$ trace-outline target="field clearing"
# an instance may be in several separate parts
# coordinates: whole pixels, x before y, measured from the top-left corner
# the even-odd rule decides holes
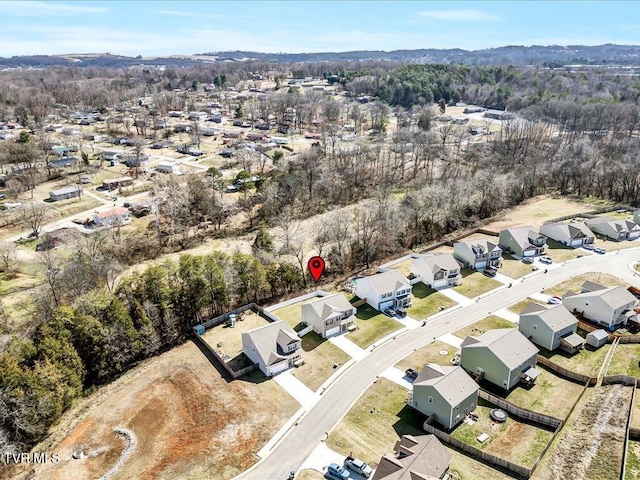
[[[597,375],[608,352],[612,344],[605,344],[595,351],[588,345],[581,351],[571,356],[568,354],[559,350],[551,352],[541,348],[539,354],[559,365],[574,372],[594,377]]]
[[[269,322],[257,314],[251,311],[246,311],[237,317],[236,328],[230,328],[223,324],[219,325],[207,330],[202,337],[212,348],[221,350],[233,359],[242,353],[242,333],[270,324]]]
[[[293,375],[313,391],[316,391],[336,370],[333,365],[341,365],[347,362],[351,358],[347,354],[327,340],[321,337],[313,331],[302,337],[302,348],[304,351],[304,364],[292,370]]]
[[[551,257],[555,263],[559,263],[576,258],[579,256],[588,256],[592,254],[584,249],[569,247],[564,245],[551,239],[547,239],[547,247],[545,254]]]
[[[451,360],[455,357],[457,348],[437,340],[417,350],[416,350],[395,365],[403,371],[411,368],[420,372],[427,363],[435,363],[444,366],[452,366]],[[447,353],[443,355],[439,352],[446,351]]]
[[[357,328],[356,330],[347,334],[347,338],[362,348],[366,348],[378,340],[395,331],[403,327],[403,325],[395,320],[380,313],[368,304],[365,304],[357,309],[355,324]]]
[[[614,355],[606,375],[612,375],[621,374],[636,377],[640,377],[640,367],[639,363],[640,357],[640,344],[617,344]]]
[[[492,278],[487,277],[483,273],[465,268],[461,270],[462,279],[460,285],[453,287],[455,291],[470,298],[473,298],[479,295],[481,295],[501,286],[503,284]]]
[[[422,320],[442,310],[456,305],[457,303],[439,292],[426,286],[423,282],[418,282],[413,287],[412,292],[413,296],[412,301],[412,306],[407,309],[408,314],[416,320]]]
[[[517,421],[510,416],[504,423],[494,422],[490,416],[490,412],[496,406],[478,398],[478,404],[474,412],[480,419],[472,425],[464,423],[459,424],[452,433],[453,437],[479,449],[523,466],[531,466],[552,436],[551,432]],[[488,434],[490,438],[482,444],[475,439],[483,433]]]
[[[577,276],[544,290],[544,293],[548,295],[563,295],[568,291],[572,291],[577,293],[581,293],[581,286],[585,281],[589,281],[597,283],[606,287],[621,286],[627,285],[623,281],[614,276],[602,273],[589,273]]]
[[[479,321],[469,325],[452,333],[454,335],[464,340],[468,336],[478,336],[489,330],[495,329],[512,328],[516,328],[517,326],[511,322],[495,315],[491,315]]]
[[[34,465],[36,477],[40,480],[84,480],[101,476],[112,466],[122,452],[122,443],[112,431],[114,427],[128,428],[138,436],[138,446],[115,478],[147,480],[162,478],[211,478],[228,479],[242,472],[257,461],[256,453],[277,430],[298,408],[298,404],[274,382],[266,381],[262,375],[252,375],[248,381],[238,380],[228,384],[193,343],[187,343],[160,356],[146,361],[111,384],[100,389],[66,414],[50,436],[37,450],[59,452],[62,460],[59,464]],[[81,448],[93,454],[105,449],[102,454],[80,461],[70,459],[72,452]]]
[[[506,398],[511,403],[530,410],[564,420],[583,389],[583,387],[575,383],[565,380],[546,369],[539,364],[536,368],[541,372],[540,376],[536,379],[535,385],[529,389],[518,387],[511,391]]]
[[[293,330],[299,331],[302,327],[300,324],[302,320],[301,313],[301,306],[314,301],[320,297],[315,297],[309,299],[294,303],[286,307],[280,308],[276,310],[272,310],[271,313],[281,320],[288,324]]]

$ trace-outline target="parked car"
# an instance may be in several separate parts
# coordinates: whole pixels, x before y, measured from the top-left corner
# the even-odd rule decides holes
[[[396,311],[397,315],[402,318],[405,318],[407,315],[407,310],[404,308],[398,308]]]
[[[363,461],[353,457],[349,456],[344,460],[344,465],[346,468],[359,474],[365,478],[369,478],[373,472],[372,468]]]
[[[483,272],[484,275],[490,277],[495,277],[497,273],[497,269],[494,267],[487,267]]]
[[[548,256],[543,256],[539,259],[541,263],[548,264],[552,264],[553,262],[552,258]]]
[[[596,253],[600,254],[604,254],[606,253],[606,249],[600,247],[596,247],[592,250]]]
[[[405,375],[413,380],[414,380],[418,377],[419,373],[418,371],[410,368],[405,371]]]
[[[534,261],[533,258],[529,257],[523,257],[522,260],[523,263],[528,264],[533,264]]]
[[[393,308],[389,308],[385,310],[384,311],[383,313],[389,317],[394,317],[396,314],[395,310],[391,309]]]
[[[327,468],[327,474],[332,478],[339,480],[346,480],[350,478],[350,474],[348,470],[342,466],[335,463],[331,463]]]
[[[588,244],[583,244],[582,247],[587,250],[594,250],[594,245],[592,244],[586,243]]]
[[[554,297],[550,297],[549,299],[548,297],[547,303],[551,305],[558,305],[562,303],[560,299]]]

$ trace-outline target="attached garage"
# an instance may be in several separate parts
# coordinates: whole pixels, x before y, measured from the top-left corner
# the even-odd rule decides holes
[[[392,300],[389,301],[381,302],[378,309],[379,311],[383,311],[389,308],[392,308],[394,304],[394,301]]]
[[[583,244],[583,239],[579,238],[580,239],[572,239],[570,245],[571,246],[573,247],[580,246]]]
[[[526,257],[535,256],[536,252],[536,249],[528,249],[530,250],[526,250],[523,252],[523,256]]]
[[[475,264],[475,269],[478,270],[482,270],[486,268],[486,261],[482,262],[479,262]]]
[[[340,326],[333,328],[325,331],[325,337],[329,337],[336,334],[340,333]]]
[[[444,279],[434,281],[433,288],[438,288],[447,287],[448,283],[446,278]]]
[[[630,231],[628,237],[630,239],[635,239],[639,237],[640,235],[640,231]]]
[[[268,367],[268,372],[269,376],[272,376],[284,371],[288,369],[289,368],[288,361],[284,360]]]

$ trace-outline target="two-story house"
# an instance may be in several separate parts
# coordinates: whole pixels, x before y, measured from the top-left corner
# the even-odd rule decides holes
[[[566,309],[575,314],[581,314],[586,318],[610,329],[613,329],[620,325],[625,325],[629,319],[635,320],[636,316],[634,309],[636,299],[628,290],[621,286],[607,288],[601,285],[591,282],[584,282],[581,293],[568,292],[564,295],[562,303]]]
[[[362,278],[356,280],[356,295],[362,299],[366,299],[366,303],[379,311],[383,311],[389,308],[393,308],[408,307],[411,303],[411,294],[412,288],[408,279],[401,273],[395,270]]]
[[[277,321],[242,334],[242,342],[243,352],[252,362],[256,363],[264,374],[269,377],[300,364],[303,360],[300,337],[285,322]]]
[[[434,289],[459,285],[461,280],[460,265],[451,254],[438,254],[419,257],[412,260],[411,267],[411,273],[416,277],[420,278],[424,284]]]
[[[453,255],[456,260],[462,263],[463,267],[482,271],[489,266],[499,266],[502,258],[502,249],[495,243],[488,238],[480,239],[454,243],[454,251]]]
[[[586,224],[590,227],[593,232],[606,236],[614,241],[633,240],[640,237],[640,226],[633,221],[629,220],[618,220],[608,217],[597,217],[586,220]]]
[[[302,317],[302,321],[313,326],[313,331],[324,338],[346,331],[354,323],[356,310],[342,293],[326,296],[302,305],[301,309]]]
[[[527,226],[525,227],[513,228],[502,230],[499,234],[499,245],[504,249],[522,257],[541,255],[544,251],[546,243],[546,237],[538,232],[533,227]]]
[[[577,334],[578,320],[562,305],[545,306],[531,301],[521,313],[518,328],[521,333],[533,343],[550,351],[560,348],[569,353],[575,353],[584,347],[585,340]]]

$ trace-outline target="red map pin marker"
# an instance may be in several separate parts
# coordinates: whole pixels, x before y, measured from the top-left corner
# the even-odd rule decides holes
[[[315,256],[309,259],[308,268],[310,272],[312,277],[317,284],[325,268],[325,262],[321,256]]]

